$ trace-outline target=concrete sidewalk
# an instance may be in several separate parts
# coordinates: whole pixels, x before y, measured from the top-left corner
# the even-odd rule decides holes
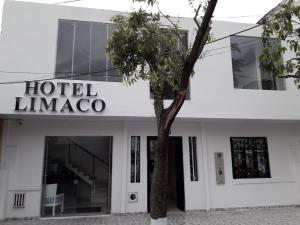
[[[270,208],[248,209],[224,211],[213,211],[207,212],[201,211],[185,212],[174,212],[168,214],[168,225],[300,225],[300,207],[283,207],[281,208]],[[0,222],[1,225],[146,225],[150,224],[149,214],[139,214],[113,215],[108,216],[68,219],[37,219],[15,220],[9,220]]]

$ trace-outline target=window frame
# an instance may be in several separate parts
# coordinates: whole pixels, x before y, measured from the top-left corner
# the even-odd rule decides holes
[[[199,181],[199,170],[198,159],[197,142],[197,137],[195,136],[189,136],[188,139],[189,146],[189,150],[190,174],[190,180],[191,182],[195,182]]]
[[[230,139],[231,157],[232,171],[233,179],[235,180],[248,179],[246,180],[253,179],[270,179],[272,178],[271,173],[270,159],[269,155],[268,140],[266,136],[231,136]],[[265,141],[265,146],[266,148],[263,152],[265,158],[266,164],[265,166],[267,171],[264,177],[259,177],[256,173],[255,177],[248,177],[246,173],[242,176],[238,176],[237,173],[236,171],[235,173],[235,161],[233,143],[234,139],[247,139],[248,142],[250,139],[254,140],[261,139]],[[243,151],[242,155],[243,155],[242,161],[242,165],[244,168],[247,172],[246,157],[245,149],[244,148]],[[256,163],[253,168],[254,168],[257,170],[258,167],[257,162]],[[254,155],[253,153],[253,149],[252,151],[252,155]]]
[[[164,88],[164,100],[171,100],[175,99],[177,93],[176,89],[175,91],[174,89],[172,94],[169,93],[169,88],[167,84],[166,84]],[[189,42],[189,30],[187,30],[183,29],[182,32],[185,36],[185,40],[183,40],[185,47],[188,48]],[[186,99],[184,100],[191,100],[191,84],[189,79],[189,81],[187,91]],[[150,99],[152,99],[154,98],[151,89],[150,85],[149,84],[150,95]],[[177,47],[179,51],[180,44],[179,40],[177,43]],[[173,97],[165,97],[166,93],[168,96],[173,95],[175,96]],[[179,39],[178,37],[177,40]]]
[[[79,80],[86,81],[91,81],[114,82],[123,82],[123,78],[121,73],[117,70],[116,69],[118,75],[116,75],[117,79],[115,77],[113,80],[111,75],[109,75],[110,70],[109,65],[112,64],[109,60],[107,53],[103,58],[105,58],[106,64],[104,70],[103,68],[103,72],[105,72],[105,76],[103,76],[104,80],[96,80],[92,79],[93,70],[92,72],[91,70],[91,66],[92,44],[93,33],[92,32],[93,28],[93,24],[104,24],[106,28],[106,42],[105,44],[107,48],[107,42],[109,35],[110,26],[112,26],[115,24],[111,23],[95,21],[81,20],[76,20],[59,18],[57,21],[56,45],[55,59],[54,66],[54,75],[55,79]],[[87,74],[82,75],[77,75],[74,71],[74,59],[76,31],[76,23],[80,23],[80,22],[84,23],[88,23],[90,27],[90,32],[89,37],[90,35],[89,52],[89,71],[87,71]],[[57,62],[59,49],[58,46],[59,36],[60,22],[61,22],[64,21],[72,22],[74,27],[73,29],[72,46],[72,56],[71,63],[72,61],[71,71],[63,72],[57,71]],[[89,79],[77,79],[77,77],[85,76],[87,75]]]
[[[257,64],[256,71],[256,76],[258,84],[258,88],[249,88],[235,87],[234,76],[233,54],[232,45],[232,39],[230,38],[234,37],[252,39],[256,39],[261,41],[256,43],[260,45],[262,38],[258,36],[242,35],[231,35],[229,40],[230,44],[231,67],[232,71],[232,79],[233,87],[234,89],[243,90],[251,90],[270,91],[286,91],[287,89],[286,83],[285,79],[281,79],[282,83],[282,89],[278,89],[278,81],[276,80],[280,79],[273,75],[272,74],[273,85],[277,88],[271,89],[263,89],[262,70],[260,69],[258,55],[256,55],[256,66]],[[253,42],[248,40],[248,41],[243,42],[240,44],[246,43]],[[274,38],[268,38],[271,40],[277,40]],[[254,45],[253,43],[252,45],[246,47],[248,47]],[[283,57],[282,55],[282,59],[283,61]],[[263,48],[259,49],[262,50],[262,49]]]
[[[130,147],[130,183],[140,183],[141,181],[141,136],[131,136],[130,139],[131,142]],[[135,150],[134,147],[134,141],[136,141],[137,148]]]

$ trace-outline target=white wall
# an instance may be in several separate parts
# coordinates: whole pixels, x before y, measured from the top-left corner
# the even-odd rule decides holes
[[[230,121],[222,122],[182,123],[178,121],[172,129],[172,136],[183,136],[183,149],[184,171],[186,210],[243,207],[290,205],[300,204],[299,170],[300,152],[298,144],[299,140],[296,130],[296,126],[293,124],[265,122],[266,123],[245,121],[239,122]],[[233,179],[230,140],[234,136],[239,136],[244,137],[258,136],[267,137],[270,166],[271,174],[271,178],[265,179]],[[139,203],[128,203],[126,211],[129,212],[142,211],[146,211],[147,207],[147,164],[146,157],[147,151],[146,146],[147,136],[155,136],[155,128],[153,124],[147,123],[131,123],[129,126],[129,136],[141,136],[141,183],[137,184],[128,183],[127,192],[138,192],[139,196]],[[199,182],[191,182],[190,177],[188,136],[197,136],[199,178]],[[214,152],[223,152],[225,164],[225,185],[216,185]],[[130,152],[128,152],[128,163],[127,176],[130,177]]]
[[[258,206],[281,205],[300,204],[299,174],[299,149],[298,144],[299,138],[297,137],[296,126],[292,124],[277,123],[256,123],[252,122],[229,123],[224,122],[222,123],[207,123],[203,124],[206,131],[206,143],[208,154],[209,170],[209,176],[210,200],[211,208],[226,208],[235,207]],[[230,143],[230,137],[251,137],[256,136],[267,137],[268,148],[271,176],[271,178],[261,179],[233,179]],[[223,152],[225,164],[225,185],[216,185],[214,158],[214,152]]]
[[[156,136],[156,130],[154,122],[132,122],[128,124],[128,156],[127,158],[128,162],[127,177],[130,177],[130,140],[131,136],[141,136],[141,183],[130,183],[128,178],[127,193],[132,192],[137,192],[139,199],[138,203],[128,203],[127,205],[126,212],[142,212],[147,211],[147,136]],[[186,210],[204,209],[205,207],[204,184],[204,180],[202,170],[199,170],[199,181],[195,182],[190,181],[189,153],[188,136],[199,136],[199,124],[182,123],[178,123],[172,127],[171,132],[171,136],[182,136],[183,152],[184,179],[185,197],[186,202],[185,203]],[[202,161],[201,147],[199,147],[198,162]],[[201,145],[198,137],[198,146],[202,146]],[[199,162],[199,168],[202,166]]]
[[[185,181],[186,210],[250,206],[300,204],[299,188],[299,136],[293,125],[283,120],[300,120],[300,105],[295,103],[299,98],[299,92],[291,81],[287,81],[287,91],[241,90],[233,88],[231,57],[229,50],[224,53],[206,58],[196,64],[195,73],[191,83],[191,100],[185,102],[176,124],[172,128],[172,136],[183,136],[183,153]],[[5,216],[10,217],[18,217],[39,216],[45,136],[94,136],[101,135],[113,137],[112,212],[128,212],[147,211],[147,151],[146,146],[147,136],[154,136],[156,132],[154,120],[146,119],[155,116],[147,82],[140,82],[131,88],[120,83],[90,82],[103,100],[107,103],[106,110],[101,113],[76,113],[62,115],[58,113],[40,112],[19,114],[14,112],[15,96],[24,96],[25,84],[1,85],[0,92],[0,115],[24,119],[22,126],[13,121],[7,122],[1,171],[8,171],[8,193]],[[39,78],[52,75],[39,74],[39,72],[54,72],[55,66],[57,31],[58,19],[64,19],[109,22],[113,12],[108,11],[18,2],[6,2],[3,16],[3,33],[0,38],[0,71],[23,71],[38,72],[34,75],[0,72],[0,82]],[[268,141],[272,179],[233,180],[232,175],[231,156],[229,140],[230,136],[266,136]],[[129,184],[130,166],[130,136],[141,136],[141,182],[137,184]],[[197,136],[199,171],[200,178],[198,182],[191,182],[189,172],[188,136]],[[215,22],[213,32],[216,39],[252,26],[248,24],[239,24],[224,22]],[[213,153],[217,151],[224,152],[226,184],[217,186],[215,180],[215,173]],[[27,208],[18,210],[12,210],[12,195],[17,190],[27,191]],[[189,28],[191,42],[194,24],[192,20],[182,18],[180,22],[184,28]],[[206,45],[206,50],[230,45],[229,38],[211,45]],[[139,203],[128,203],[127,192],[139,192]],[[258,29],[243,33],[243,35],[255,36],[259,35]],[[31,120],[26,120],[24,115],[33,116]],[[246,119],[237,122],[229,118]],[[79,99],[71,98],[72,105]],[[227,120],[202,120],[211,118]],[[47,117],[38,117],[34,115],[47,115]],[[59,96],[56,91],[52,97]],[[0,179],[6,179],[2,174]],[[4,190],[1,185],[0,192]]]
[[[40,216],[41,189],[42,181],[43,161],[45,146],[45,136],[113,136],[113,151],[111,207],[111,212],[125,212],[124,201],[120,200],[124,198],[124,191],[122,191],[126,186],[126,147],[124,148],[125,135],[123,133],[123,124],[119,122],[86,122],[72,121],[68,122],[58,121],[24,121],[21,126],[13,121],[7,123],[7,132],[5,146],[3,154],[3,159],[1,163],[1,170],[9,170],[8,189],[8,203],[6,207],[5,217],[36,217]],[[12,209],[12,197],[13,193],[19,191],[26,191],[26,207],[23,209]]]
[[[249,90],[233,89],[233,83],[230,46],[230,40],[227,38],[206,46],[205,51],[221,47],[227,47],[217,51],[210,52],[216,55],[199,60],[195,67],[195,74],[191,82],[191,101],[186,101],[178,117],[183,118],[226,118],[249,119],[271,119],[294,120],[300,119],[300,105],[295,103],[299,98],[299,92],[294,86],[291,80],[287,81],[287,91]],[[0,71],[25,71],[34,72],[38,74],[20,74],[0,72],[0,81],[12,81],[45,77],[53,77],[53,75],[38,73],[43,72],[54,73],[55,68],[58,19],[82,20],[87,21],[110,22],[110,18],[117,12],[72,7],[7,1],[5,5],[3,17],[3,33],[0,39]],[[106,111],[99,113],[67,113],[63,115],[94,117],[153,117],[154,113],[147,82],[139,82],[134,87],[129,87],[120,83],[102,82],[91,82],[101,98],[107,103]],[[64,116],[60,113],[38,112],[14,113],[15,96],[24,96],[25,84],[11,84],[9,85],[1,85],[0,92],[0,114],[11,115],[21,118],[23,114],[32,115],[49,115]],[[214,39],[254,26],[250,24],[243,24],[215,21],[213,25]],[[194,23],[192,19],[181,18],[180,22],[183,28],[189,30],[189,41],[192,42],[194,33]],[[260,32],[258,28],[253,30],[245,32],[240,35],[259,36]],[[71,98],[73,104],[77,98]]]
[[[217,208],[300,204],[300,172],[299,136],[295,125],[281,122],[246,122],[222,121],[194,123],[180,122],[175,123],[171,130],[171,136],[181,136],[183,141],[184,185],[186,210],[193,210]],[[112,202],[111,213],[138,212],[145,212],[147,208],[147,136],[156,136],[155,121],[128,121],[124,122],[108,121],[89,122],[85,121],[44,121],[24,120],[21,126],[14,121],[7,122],[3,159],[1,163],[1,171],[8,173],[6,182],[7,188],[0,187],[0,193],[8,192],[5,207],[5,217],[38,217],[40,213],[40,205],[44,150],[45,144],[45,136],[113,136]],[[267,137],[270,163],[271,179],[233,179],[231,157],[230,136],[260,136]],[[141,183],[130,183],[130,136],[141,136]],[[195,182],[190,181],[189,149],[188,136],[197,136],[199,181]],[[223,152],[225,163],[225,185],[216,185],[215,175],[214,152]],[[12,194],[17,191],[24,191],[28,194],[25,209],[12,209]],[[130,192],[138,192],[138,203],[128,203],[128,196]],[[6,176],[0,176],[1,181]]]

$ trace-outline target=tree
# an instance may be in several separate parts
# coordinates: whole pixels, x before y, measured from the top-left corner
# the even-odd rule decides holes
[[[150,204],[151,220],[151,224],[166,224],[167,212],[167,193],[168,171],[168,140],[171,127],[186,98],[189,80],[193,73],[193,68],[201,53],[209,37],[211,21],[212,16],[218,0],[208,0],[194,9],[195,13],[194,20],[197,26],[196,35],[191,48],[187,48],[182,44],[183,40],[183,35],[178,23],[173,22],[169,16],[165,15],[160,11],[157,13],[149,13],[141,9],[130,13],[126,16],[122,15],[115,16],[112,20],[115,24],[116,28],[109,40],[107,49],[109,56],[113,63],[120,71],[123,75],[125,82],[131,85],[140,80],[148,80],[153,94],[157,128],[157,143],[155,155],[153,178],[151,186]],[[169,106],[165,107],[164,102],[164,88],[167,86],[171,88],[176,92],[175,98]],[[133,0],[139,2],[145,2],[153,7],[157,0]],[[161,24],[161,16],[170,21],[167,26]],[[193,0],[188,0],[189,4],[193,6]],[[198,16],[203,11],[203,16]]]
[[[267,16],[261,20],[263,27],[262,39],[264,47],[263,51],[259,58],[262,69],[272,73],[276,76],[282,78],[294,78],[294,81],[298,88],[300,88],[300,41],[299,43],[300,35],[300,5],[292,0],[288,0],[281,4],[272,14]],[[284,55],[287,56],[286,62],[283,62],[282,57],[283,53],[289,53]],[[277,39],[277,44],[274,44],[274,37],[276,41]]]

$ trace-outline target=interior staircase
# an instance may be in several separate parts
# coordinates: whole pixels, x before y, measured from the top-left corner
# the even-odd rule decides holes
[[[75,166],[71,163],[70,162],[66,162],[65,165],[66,168],[77,176],[89,185],[92,186],[95,181],[91,179],[89,175],[88,175],[82,170],[78,167]]]
[[[85,166],[88,166],[93,167],[93,174],[87,171],[91,171],[91,168],[86,168],[80,165],[74,164],[71,159],[70,150],[67,156],[64,164],[65,168],[66,168],[78,177],[83,181],[90,186],[91,190],[91,195],[90,197],[91,203],[107,203],[108,194],[108,180],[104,178],[103,180],[97,180],[96,176],[94,174],[95,174],[95,163],[96,161],[100,163],[104,164],[104,160],[100,159],[81,146],[76,143],[75,144],[73,143],[75,147],[83,152],[84,152],[91,157],[93,157],[93,163],[91,164],[85,164]]]

